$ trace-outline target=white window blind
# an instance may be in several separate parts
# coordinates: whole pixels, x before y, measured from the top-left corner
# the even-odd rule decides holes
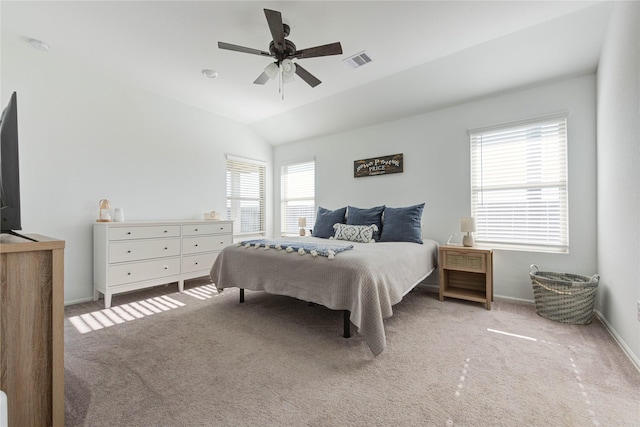
[[[233,220],[234,236],[245,235],[265,236],[265,165],[258,162],[227,156],[226,166],[227,188],[227,219]]]
[[[562,115],[497,127],[470,131],[471,153],[471,215],[476,218],[476,242],[545,248],[551,251],[566,252],[569,244],[568,229],[567,156],[567,136],[566,115]]]
[[[306,218],[306,230],[312,228],[315,223],[315,159],[290,164],[283,165],[281,171],[281,233],[283,236],[290,235],[299,235],[298,218]]]

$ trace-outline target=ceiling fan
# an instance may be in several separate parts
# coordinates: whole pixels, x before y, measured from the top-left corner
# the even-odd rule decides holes
[[[283,23],[281,13],[273,10],[264,9],[265,16],[273,39],[269,45],[269,52],[222,42],[218,42],[218,48],[275,58],[275,62],[269,64],[253,83],[262,85],[280,75],[280,87],[282,92],[282,83],[287,83],[293,81],[293,73],[297,75],[313,88],[322,82],[295,61],[301,59],[342,54],[342,48],[340,42],[298,50],[293,42],[285,38],[290,34],[290,26]]]

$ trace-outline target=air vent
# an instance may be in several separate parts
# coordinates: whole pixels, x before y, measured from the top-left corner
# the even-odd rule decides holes
[[[350,68],[354,69],[364,65],[372,61],[371,57],[364,51],[362,51],[343,60]]]

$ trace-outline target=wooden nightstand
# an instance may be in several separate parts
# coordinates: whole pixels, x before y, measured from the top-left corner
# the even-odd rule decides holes
[[[444,245],[439,247],[439,259],[440,277],[439,298],[441,302],[446,297],[450,297],[477,302],[485,303],[487,310],[491,310],[491,301],[493,301],[493,253],[492,249],[477,247],[451,246]]]

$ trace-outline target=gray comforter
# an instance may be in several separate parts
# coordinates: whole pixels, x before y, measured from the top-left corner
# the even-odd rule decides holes
[[[306,237],[302,241],[309,242],[354,245],[353,249],[338,253],[333,259],[320,256],[314,257],[309,254],[289,253],[283,250],[246,247],[235,245],[226,247],[218,256],[209,274],[219,291],[229,287],[235,287],[293,297],[305,301],[317,303],[335,310],[350,310],[350,321],[355,325],[374,355],[380,354],[386,348],[386,342],[383,319],[393,315],[392,306],[400,301],[407,292],[433,272],[437,265],[437,242],[426,239],[423,244],[398,242],[357,243]]]

